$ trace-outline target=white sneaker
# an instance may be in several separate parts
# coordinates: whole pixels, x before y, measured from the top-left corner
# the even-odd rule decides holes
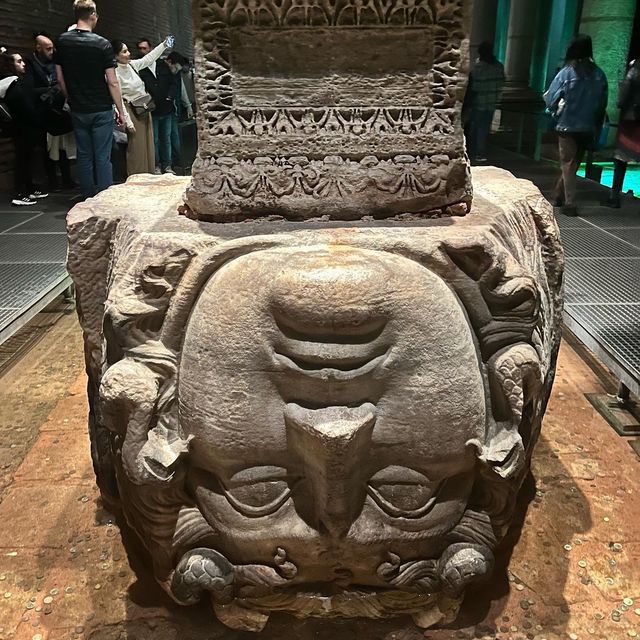
[[[35,200],[48,197],[49,195],[48,193],[40,191],[41,190],[34,190],[28,197]]]
[[[154,171],[154,175],[161,175],[162,173],[160,167],[156,166],[155,170]]]
[[[12,199],[12,205],[17,206],[29,206],[34,205],[38,202],[29,196],[18,196]]]
[[[165,168],[164,172],[165,174],[169,174],[176,175],[174,170],[173,170],[171,166],[169,166]]]

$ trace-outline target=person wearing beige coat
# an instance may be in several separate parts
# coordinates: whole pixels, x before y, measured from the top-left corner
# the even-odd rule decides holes
[[[152,66],[161,56],[172,42],[173,38],[169,37],[142,58],[132,60],[130,52],[126,44],[118,40],[112,42],[117,62],[116,75],[120,84],[124,105],[123,111],[124,115],[128,141],[127,158],[127,175],[142,173],[154,173],[155,167],[155,153],[153,127],[151,114],[147,113],[141,116],[137,116],[131,105],[132,101],[143,96],[147,93],[143,80],[139,77],[139,71]]]

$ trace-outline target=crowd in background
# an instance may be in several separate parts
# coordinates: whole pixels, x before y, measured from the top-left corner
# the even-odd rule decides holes
[[[193,70],[189,60],[173,49],[172,35],[154,47],[147,37],[136,42],[137,58],[133,58],[127,44],[120,40],[109,41],[93,32],[99,19],[95,0],[75,0],[73,7],[76,23],[55,40],[43,31],[35,34],[33,52],[25,58],[0,47],[0,123],[2,132],[13,139],[15,147],[15,187],[12,204],[26,207],[49,194],[34,184],[34,162],[42,157],[49,190],[75,189],[70,162],[76,158],[76,172],[82,197],[89,197],[113,184],[112,150],[115,142],[126,146],[126,173],[174,173],[174,166],[181,164],[180,120],[193,118],[194,93]],[[553,203],[568,215],[576,215],[575,198],[576,174],[585,154],[593,150],[604,136],[608,89],[606,76],[594,61],[591,38],[579,35],[569,46],[564,64],[543,96],[557,134],[561,171]],[[478,57],[473,63],[462,111],[469,158],[472,164],[486,162],[489,136],[505,83],[504,68],[494,55],[492,44],[485,42],[478,47]],[[613,186],[607,205],[618,208],[627,164],[640,161],[640,61],[632,62],[619,94],[620,121],[618,129]]]
[[[99,19],[94,0],[75,0],[73,7],[75,23],[55,40],[44,31],[34,34],[34,51],[27,57],[0,47],[0,123],[2,135],[12,139],[15,147],[14,188],[12,203],[16,206],[32,206],[51,191],[79,189],[83,198],[90,197],[113,184],[112,152],[126,144],[126,171],[128,175],[139,173],[175,173],[174,167],[182,165],[179,122],[193,118],[194,92],[192,64],[186,57],[173,50],[174,40],[171,35],[154,48],[149,38],[141,38],[136,44],[137,59],[133,59],[126,43],[119,40],[109,41],[93,32]],[[48,181],[47,188],[35,185],[34,177],[41,162]],[[73,179],[71,165],[75,159],[78,186]]]
[[[592,42],[589,36],[579,35],[568,46],[563,67],[558,71],[544,97],[547,112],[558,137],[558,147],[561,172],[555,188],[554,205],[566,215],[577,216],[575,201],[576,174],[586,154],[606,145],[608,131],[607,120],[608,84],[606,76],[594,60]],[[463,118],[469,158],[472,164],[487,162],[488,142],[494,116],[501,100],[505,77],[503,66],[496,58],[491,44],[486,42],[479,46],[477,59],[471,67],[470,77],[463,108]],[[640,162],[640,60],[635,60],[630,64],[619,92],[618,105],[620,114],[614,159],[614,177],[610,196],[603,204],[618,209],[621,205],[620,196],[627,167],[630,162]]]

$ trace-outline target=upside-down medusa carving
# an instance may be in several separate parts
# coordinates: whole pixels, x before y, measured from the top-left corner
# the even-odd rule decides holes
[[[291,238],[247,239],[206,251],[130,248],[137,259],[114,278],[105,310],[106,368],[100,387],[102,419],[111,432],[124,515],[151,551],[156,577],[174,599],[186,605],[210,596],[217,616],[231,627],[260,630],[274,609],[300,616],[381,616],[408,613],[422,626],[455,618],[464,587],[491,574],[494,548],[507,529],[539,430],[552,379],[557,345],[552,290],[540,252],[515,254],[491,234],[471,234],[409,246],[357,237],[345,244],[319,232],[291,245]]]

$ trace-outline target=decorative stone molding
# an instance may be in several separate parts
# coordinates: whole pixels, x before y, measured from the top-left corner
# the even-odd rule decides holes
[[[463,0],[419,0],[408,4],[397,0],[336,1],[300,0],[246,2],[242,0],[198,0],[195,4],[199,150],[186,200],[194,218],[225,221],[275,214],[298,220],[327,214],[336,219],[356,219],[364,215],[385,216],[405,212],[424,212],[471,200],[471,185],[466,165],[460,113],[466,83],[470,3]]]

